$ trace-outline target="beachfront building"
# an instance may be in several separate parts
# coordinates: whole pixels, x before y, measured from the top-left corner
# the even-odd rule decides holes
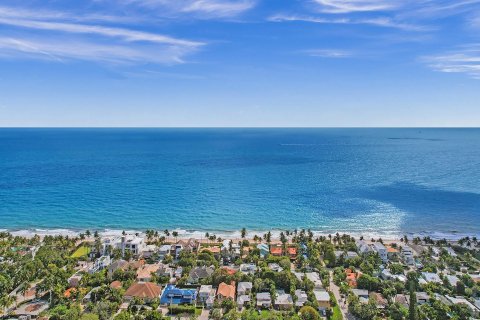
[[[273,256],[278,256],[276,257],[282,256],[283,252],[283,250],[281,246],[279,245],[271,245],[270,250],[270,254]]]
[[[288,255],[291,260],[295,260],[297,257],[297,248],[295,247],[289,247],[287,250]]]
[[[160,301],[160,305],[169,305],[190,304],[194,304],[197,298],[197,290],[191,289],[182,289],[170,284],[166,286],[161,296]]]
[[[260,257],[263,258],[269,254],[269,247],[268,245],[264,243],[261,243],[257,245],[257,249],[259,249],[260,253]]]
[[[103,251],[106,252],[109,247],[116,249],[120,249],[122,252],[123,256],[127,250],[134,256],[138,256],[146,249],[146,245],[144,241],[144,238],[138,235],[132,234],[125,234],[127,235],[107,237],[103,238]]]
[[[166,244],[161,246],[160,247],[158,250],[158,255],[160,260],[166,259],[165,258],[166,256],[170,254],[171,250],[171,245]]]

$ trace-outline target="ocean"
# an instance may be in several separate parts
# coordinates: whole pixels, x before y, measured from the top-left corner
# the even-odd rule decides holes
[[[54,229],[69,230],[95,229],[112,230],[178,229],[185,233],[212,231],[228,234],[245,228],[253,233],[308,228],[320,233],[345,232],[356,234],[393,236],[405,234],[429,234],[439,237],[454,237],[480,234],[480,129],[219,129],[12,129],[2,128],[0,132],[0,229],[42,231]]]

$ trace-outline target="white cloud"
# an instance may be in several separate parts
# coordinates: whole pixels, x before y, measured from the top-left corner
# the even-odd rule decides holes
[[[197,18],[225,18],[237,16],[253,8],[256,4],[256,0],[129,0],[128,3],[142,6],[146,6],[155,9],[157,14],[161,16],[170,15],[192,14]]]
[[[19,38],[0,37],[0,56],[14,58],[24,57],[25,58],[36,58],[60,62],[73,59],[100,62],[105,62],[115,64],[147,63],[170,64],[183,63],[182,57],[189,51],[183,47],[161,46],[131,46],[113,43],[101,43],[85,40],[77,40],[73,41],[68,39],[54,39],[50,40],[43,38],[39,39]]]
[[[311,50],[306,50],[303,52],[310,56],[314,57],[331,58],[344,58],[351,57],[353,54],[351,52],[343,50],[333,49],[309,49]]]
[[[320,7],[320,11],[327,13],[343,13],[358,12],[381,11],[387,11],[395,9],[401,6],[402,2],[397,0],[314,0]]]
[[[337,18],[323,17],[308,16],[296,15],[286,15],[281,14],[272,16],[267,20],[277,22],[295,22],[293,21],[307,22],[323,24],[364,24],[382,27],[393,28],[405,30],[410,31],[422,31],[429,30],[432,28],[429,27],[399,22],[387,17],[369,18],[359,18],[341,17]]]
[[[438,55],[423,57],[421,60],[434,70],[441,72],[452,73],[464,73],[476,79],[480,79],[480,44],[476,44],[474,45],[466,46],[457,50]]]
[[[64,61],[70,59],[76,59],[116,63],[159,63],[163,64],[182,63],[185,56],[196,51],[206,43],[202,42],[182,39],[158,33],[141,31],[130,28],[109,26],[108,24],[117,20],[109,16],[95,15],[73,17],[70,13],[58,11],[38,11],[19,8],[0,7],[0,25],[9,26],[0,31],[0,56],[7,57],[23,57],[47,59],[58,61]],[[97,20],[95,24],[85,23]]]

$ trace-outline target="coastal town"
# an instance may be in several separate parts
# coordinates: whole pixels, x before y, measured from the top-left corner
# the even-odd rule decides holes
[[[208,232],[198,239],[179,237],[178,231],[160,230],[147,230],[141,233],[124,232],[117,235],[104,235],[87,230],[74,236],[53,235],[24,237],[0,232],[0,316],[5,319],[99,320],[158,319],[245,319],[334,319],[394,319],[475,319],[480,317],[480,242],[474,237],[466,237],[453,241],[423,237],[402,237],[397,240],[368,239],[342,234],[315,235],[309,230],[282,231],[277,238],[270,233],[252,235],[242,228],[239,238],[224,239]]]

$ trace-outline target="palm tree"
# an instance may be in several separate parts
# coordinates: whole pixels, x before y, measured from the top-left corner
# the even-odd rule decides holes
[[[241,238],[244,239],[246,235],[246,228],[242,228],[241,233]]]
[[[175,242],[177,242],[178,232],[177,231],[173,231],[172,234],[174,236],[175,240]]]
[[[166,229],[165,228],[164,233],[167,237],[170,236],[170,233],[168,229]]]

